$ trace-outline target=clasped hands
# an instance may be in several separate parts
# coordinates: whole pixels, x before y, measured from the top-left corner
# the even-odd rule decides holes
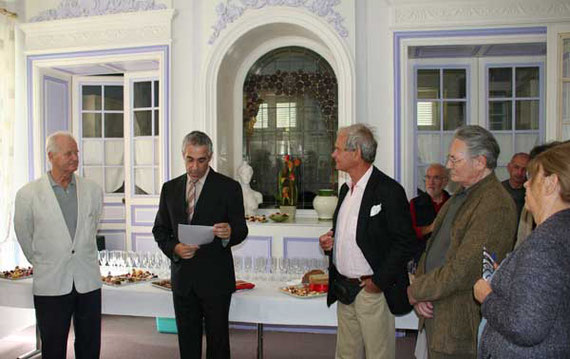
[[[182,243],[178,243],[174,248],[174,253],[178,256],[183,259],[190,259],[194,257],[197,251],[201,247],[198,245],[188,244]],[[213,225],[213,232],[215,236],[221,239],[229,239],[231,236],[231,226],[227,223],[218,223]]]
[[[413,296],[411,292],[411,287],[409,286],[407,287],[407,291],[408,299],[410,304],[413,305],[415,311],[418,315],[423,317],[426,318],[433,318],[433,306],[432,302],[427,301],[423,302],[417,301]]]

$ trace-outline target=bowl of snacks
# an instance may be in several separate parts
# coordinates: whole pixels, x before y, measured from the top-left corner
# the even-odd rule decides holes
[[[288,214],[284,213],[277,212],[272,214],[269,217],[272,221],[277,222],[282,222],[286,221],[289,217]]]

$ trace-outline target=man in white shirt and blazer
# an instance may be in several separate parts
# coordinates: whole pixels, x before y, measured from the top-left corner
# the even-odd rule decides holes
[[[46,150],[52,169],[38,179],[27,184],[18,191],[15,204],[14,226],[18,241],[27,259],[34,267],[33,291],[37,322],[42,342],[42,359],[66,359],[67,341],[71,321],[73,317],[75,336],[75,357],[79,359],[84,358],[99,358],[101,338],[101,277],[97,256],[96,235],[97,227],[102,210],[103,192],[97,184],[74,174],[78,166],[78,149],[76,141],[69,132],[57,132],[47,137]]]

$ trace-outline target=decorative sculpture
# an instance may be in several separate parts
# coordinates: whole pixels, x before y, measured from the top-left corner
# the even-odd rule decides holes
[[[256,215],[259,204],[263,202],[263,197],[261,193],[252,189],[250,185],[250,182],[253,175],[253,169],[245,160],[240,166],[237,171],[238,179],[242,189],[244,204],[245,215],[250,216]]]

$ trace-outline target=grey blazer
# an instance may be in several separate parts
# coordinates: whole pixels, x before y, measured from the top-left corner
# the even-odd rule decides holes
[[[504,260],[492,279],[491,286],[493,291],[482,304],[482,314],[488,321],[481,338],[480,358],[570,358],[570,208],[556,213],[536,228],[528,238],[509,256]]]
[[[34,270],[33,291],[34,295],[50,296],[63,295],[71,292],[73,284],[79,293],[85,293],[101,287],[101,276],[97,257],[96,234],[97,227],[102,211],[103,193],[100,187],[90,180],[74,175],[76,180],[78,205],[77,225],[74,240],[72,241],[61,210],[46,173],[40,178],[27,184],[17,192],[15,204],[14,227],[18,241],[27,259],[33,266]]]

